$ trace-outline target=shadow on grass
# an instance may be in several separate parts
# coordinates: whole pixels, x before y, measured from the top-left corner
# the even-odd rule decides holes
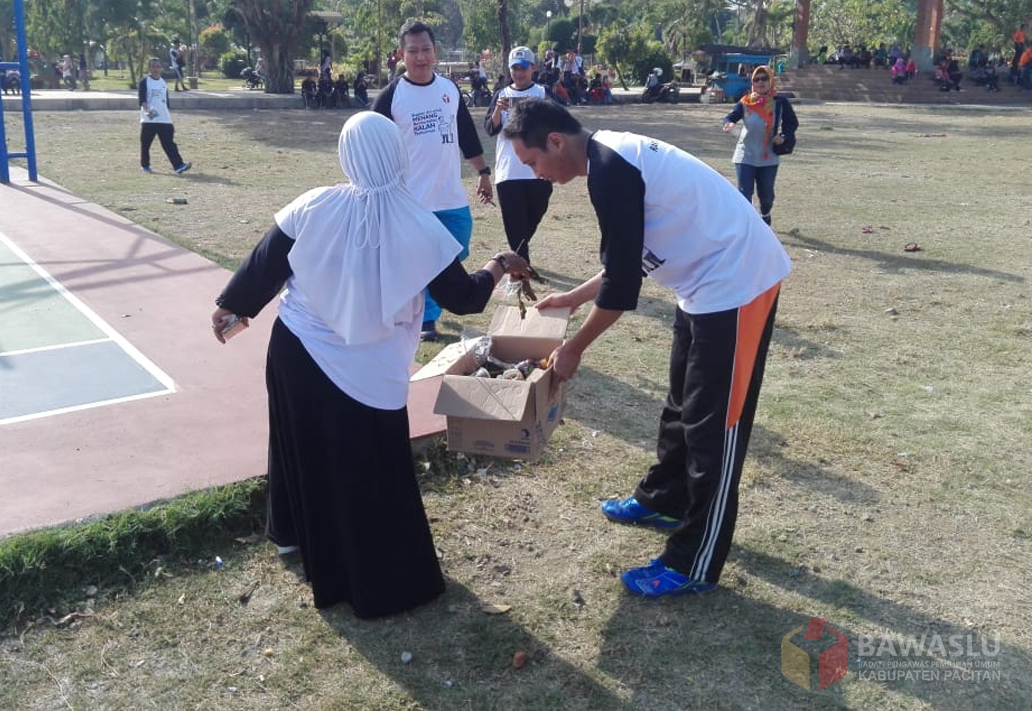
[[[85,201],[71,202],[61,199],[57,194],[72,196],[66,189],[46,184],[28,186],[8,186],[12,189],[31,194],[49,205],[74,213],[84,222],[109,236],[116,232],[124,232],[128,237],[123,240],[127,247],[116,259],[67,261],[63,260],[47,260],[42,264],[49,269],[59,266],[78,265],[73,269],[61,272],[61,281],[66,284],[73,284],[75,292],[84,292],[113,285],[121,286],[170,277],[221,271],[221,267],[213,264],[184,267],[180,264],[181,258],[188,253],[184,248],[144,228],[124,219],[111,217],[108,212],[96,212],[94,204]],[[34,276],[24,281],[6,285],[4,302],[8,310],[19,306],[20,302],[37,300],[41,295],[52,293],[52,288]]]
[[[632,446],[641,447],[650,454],[654,452],[659,420],[664,403],[667,385],[665,373],[657,373],[654,378],[643,381],[640,387],[613,378],[583,365],[567,393],[566,417],[575,420],[587,429],[602,431]],[[877,502],[883,497],[876,488],[840,475],[804,459],[794,459],[784,455],[785,439],[784,434],[754,424],[747,455],[762,462],[764,466],[799,486],[831,496],[845,503],[856,504]],[[761,392],[759,408],[763,408],[763,396]]]
[[[835,349],[825,344],[819,343],[802,335],[799,330],[781,325],[776,322],[774,331],[772,335],[771,344],[786,350],[792,354],[792,358],[798,360],[806,360],[818,358],[841,359],[843,351]]]
[[[888,680],[874,682],[886,689],[918,699],[937,709],[1004,708],[1027,708],[1028,699],[1032,698],[1032,658],[1026,650],[1004,643],[993,629],[982,630],[953,623],[859,587],[848,581],[824,579],[804,569],[760,551],[737,547],[737,566],[790,593],[802,595],[814,601],[814,612],[833,606],[847,609],[848,613],[884,631],[875,636],[875,646],[884,638],[901,639],[938,635],[945,644],[946,654],[879,656],[880,661],[903,660],[937,660],[950,659],[962,663],[980,660],[999,662],[1000,680],[975,681],[962,679],[908,682]],[[768,641],[772,648],[773,668],[778,671],[780,637],[808,620],[797,615],[756,603],[749,603],[759,608],[756,615],[777,620],[778,635]],[[849,639],[850,647],[848,668],[854,675],[858,670],[860,634],[842,620],[830,619],[830,623]],[[949,640],[955,635],[963,641],[965,654],[959,656]],[[974,651],[971,656],[965,655],[969,647]],[[864,660],[872,660],[866,651]]]
[[[233,180],[204,172],[203,168],[191,170],[182,177],[190,184],[200,184],[206,187],[210,187],[214,185],[229,186],[234,186],[242,184],[241,181]]]
[[[758,425],[754,425],[747,455],[762,463],[765,468],[777,472],[779,476],[805,489],[815,491],[834,498],[844,503],[872,505],[884,497],[880,490],[849,477],[840,475],[806,460],[797,460],[786,457],[783,452],[786,441],[783,434]]]
[[[325,621],[382,673],[414,699],[419,708],[446,711],[462,708],[475,708],[483,711],[521,709],[544,711],[549,709],[628,710],[632,707],[580,668],[553,654],[548,643],[533,634],[510,614],[488,614],[481,609],[488,602],[466,587],[449,578],[444,596],[415,612],[375,621],[363,621],[352,616],[351,607],[342,604],[321,613]],[[425,649],[428,637],[440,641],[432,651],[403,664],[402,652],[417,648]],[[513,668],[514,652],[523,650],[529,658],[523,669]]]
[[[890,707],[886,693],[902,694],[935,709],[1024,709],[1032,695],[1031,659],[1025,650],[996,641],[992,631],[979,631],[956,625],[858,587],[848,581],[822,579],[787,562],[758,551],[734,547],[731,559],[739,569],[784,589],[787,594],[808,597],[815,616],[831,614],[827,624],[848,639],[847,677],[819,691],[817,658],[836,641],[826,629],[820,640],[806,641],[798,628],[808,625],[811,617],[754,599],[745,593],[746,579],[726,575],[721,589],[706,596],[647,600],[626,595],[603,630],[599,667],[632,689],[634,708],[753,708],[787,709],[821,707]],[[949,651],[950,635],[973,638],[972,650],[986,659],[1000,661],[1001,679],[879,680],[858,678],[861,633],[849,626],[847,615],[883,629],[874,639],[875,650],[883,638],[898,639],[938,634]],[[782,675],[782,640],[786,637],[810,657],[810,686],[808,691]],[[879,660],[942,661],[946,656],[889,656],[884,652]],[[827,610],[838,607],[849,611],[838,615]],[[874,660],[867,650],[863,660]]]
[[[826,240],[802,234],[798,229],[792,229],[783,236],[784,244],[823,251],[827,253],[865,259],[875,263],[882,269],[890,273],[897,273],[904,268],[916,270],[938,271],[950,273],[967,274],[1024,284],[1027,280],[1025,276],[937,259],[929,258],[925,252],[902,253],[904,244],[900,244],[900,254],[891,254],[881,251],[840,247]]]
[[[846,707],[841,681],[819,692],[804,690],[781,675],[781,639],[791,631],[808,622],[808,617],[748,598],[734,587],[724,587],[701,597],[669,598],[655,601],[625,595],[602,631],[599,667],[631,688],[635,708],[658,709],[718,709],[757,708],[780,710],[812,707],[816,701],[820,707]],[[810,688],[817,688],[815,673]],[[629,665],[628,656],[636,661]]]

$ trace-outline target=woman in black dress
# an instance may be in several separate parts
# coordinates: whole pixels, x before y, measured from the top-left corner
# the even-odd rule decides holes
[[[275,223],[236,272],[219,298],[211,322],[217,339],[223,342],[233,320],[253,317],[286,286],[269,343],[266,376],[269,400],[268,537],[283,550],[298,546],[317,609],[348,601],[359,618],[379,617],[411,609],[436,597],[445,589],[414,471],[407,419],[408,370],[417,349],[426,287],[444,307],[458,314],[482,312],[498,280],[507,272],[515,278],[527,277],[527,263],[513,252],[500,252],[478,271],[468,275],[456,258],[461,247],[406,188],[407,157],[396,125],[378,113],[366,112],[354,115],[343,127],[339,143],[340,163],[350,183],[310,190],[276,213]]]

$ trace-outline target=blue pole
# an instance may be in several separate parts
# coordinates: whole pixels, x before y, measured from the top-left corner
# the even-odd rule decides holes
[[[2,100],[0,100],[0,184],[6,184],[10,182],[9,169],[9,158],[7,150],[7,143],[5,127],[5,121],[3,109]],[[0,71],[6,71],[5,63],[0,63]]]
[[[10,183],[9,161],[13,158],[27,158],[29,178],[34,182],[38,180],[37,172],[36,155],[31,106],[31,77],[29,69],[26,31],[25,27],[24,0],[14,0],[13,6],[18,50],[18,62],[0,62],[0,69],[4,70],[18,68],[21,74],[21,86],[22,110],[26,149],[25,153],[9,153],[7,149],[5,123],[2,102],[0,102],[0,183]]]

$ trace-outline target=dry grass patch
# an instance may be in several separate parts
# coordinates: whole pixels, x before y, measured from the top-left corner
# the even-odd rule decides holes
[[[1028,602],[1032,417],[1029,227],[1023,175],[1004,164],[1027,140],[1028,111],[804,104],[799,149],[782,166],[773,220],[796,266],[785,286],[744,483],[738,532],[720,591],[702,598],[646,602],[624,595],[615,575],[660,551],[660,534],[607,524],[597,512],[598,501],[628,492],[652,460],[657,417],[664,397],[672,306],[670,295],[647,282],[639,311],[625,316],[588,354],[571,389],[567,417],[541,463],[530,465],[430,453],[420,476],[450,589],[439,601],[410,614],[375,623],[355,621],[346,608],[317,614],[293,561],[283,562],[263,543],[216,551],[227,563],[217,571],[205,560],[181,560],[163,576],[125,591],[101,590],[90,617],[59,628],[46,623],[10,629],[0,648],[0,708],[203,708],[566,709],[805,708],[1020,709],[1032,698],[1032,617]],[[231,267],[249,250],[279,207],[308,187],[338,180],[335,139],[345,114],[295,111],[177,114],[182,154],[196,166],[186,177],[138,174],[133,116],[92,113],[37,114],[41,174]],[[862,680],[857,673],[860,635],[901,637],[998,635],[998,677],[980,681]],[[537,266],[557,289],[578,283],[598,270],[597,227],[581,181],[559,188],[531,249]],[[587,126],[638,131],[681,145],[730,175],[731,140],[718,130],[724,109],[716,106],[625,107],[579,110]],[[804,691],[781,675],[781,637],[818,615],[850,639],[849,674],[824,691]],[[471,263],[477,265],[504,243],[497,210],[476,206]],[[444,334],[485,327],[488,317],[445,317]],[[522,670],[510,665],[517,649],[531,658]],[[187,207],[164,203],[172,195],[188,197]],[[504,614],[487,614],[484,605],[510,606]],[[923,252],[903,252],[908,242],[920,242]],[[247,605],[238,596],[258,581]]]

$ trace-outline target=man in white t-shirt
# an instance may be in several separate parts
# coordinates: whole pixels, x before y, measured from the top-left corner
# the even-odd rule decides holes
[[[495,182],[506,236],[510,248],[529,261],[529,243],[547,209],[552,191],[552,185],[549,181],[537,179],[532,170],[521,163],[513,151],[512,144],[501,132],[510,108],[528,97],[545,98],[545,89],[533,81],[535,55],[528,47],[518,46],[510,52],[508,61],[512,83],[496,92],[488,109],[484,124],[488,135],[497,136],[495,159]]]
[[[399,31],[399,40],[406,72],[388,85],[377,97],[372,108],[395,122],[401,131],[409,156],[408,188],[422,204],[433,212],[462,246],[460,260],[468,256],[472,227],[472,217],[466,192],[461,179],[461,161],[464,157],[478,174],[477,195],[484,204],[493,199],[489,168],[484,161],[483,150],[475,125],[455,83],[435,73],[436,57],[433,31],[422,22],[409,21]],[[442,310],[427,293],[421,340],[434,341],[438,337],[436,325]]]
[[[760,391],[781,282],[791,269],[790,260],[773,232],[727,179],[693,156],[673,146],[645,136],[609,131],[587,132],[566,109],[549,100],[525,99],[510,112],[503,130],[518,157],[541,178],[562,184],[584,175],[601,232],[601,272],[573,290],[545,297],[537,307],[577,307],[588,301],[595,302],[579,330],[552,353],[550,361],[557,383],[574,376],[585,349],[626,311],[636,309],[644,277],[672,289],[677,300],[666,403],[660,421],[656,461],[629,498],[603,502],[602,511],[610,520],[670,530],[663,555],[644,566],[625,571],[620,578],[631,593],[647,597],[704,593],[715,588],[728,553],[736,522],[738,486]]]
[[[162,64],[158,58],[152,57],[148,63],[149,74],[140,81],[138,88],[141,130],[140,139],[141,146],[140,159],[141,170],[148,174],[152,172],[150,161],[150,148],[155,137],[159,138],[162,147],[174,170],[178,174],[184,173],[191,168],[192,163],[183,161],[174,139],[175,131],[170,115],[167,84],[161,76]]]

